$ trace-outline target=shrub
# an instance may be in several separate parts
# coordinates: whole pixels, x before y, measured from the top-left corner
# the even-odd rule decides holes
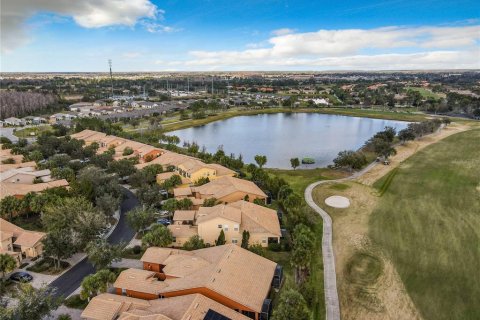
[[[2,164],[14,164],[15,162],[16,161],[12,158],[8,158],[4,160],[3,159]]]
[[[282,245],[279,243],[269,243],[268,245],[268,249],[272,251],[277,252],[282,251]]]
[[[141,246],[137,245],[135,245],[132,250],[134,254],[139,254],[141,251]]]

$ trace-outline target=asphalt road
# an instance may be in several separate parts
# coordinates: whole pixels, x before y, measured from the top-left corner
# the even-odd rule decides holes
[[[80,286],[83,279],[89,275],[95,273],[95,269],[91,263],[85,258],[55,280],[48,286],[56,288],[56,295],[59,296],[67,297],[75,291]],[[129,243],[136,233],[131,229],[126,221],[125,213],[139,205],[138,200],[132,192],[124,188],[124,192],[126,197],[121,204],[120,209],[120,219],[115,229],[108,238],[109,243],[116,244],[122,242]]]

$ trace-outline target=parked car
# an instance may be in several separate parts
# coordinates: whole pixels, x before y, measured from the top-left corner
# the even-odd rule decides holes
[[[168,192],[165,190],[160,190],[159,193],[163,196],[168,198]]]
[[[10,280],[16,281],[19,282],[29,282],[33,280],[33,276],[26,272],[21,271],[19,272],[15,272],[11,275],[10,276]]]
[[[170,212],[166,210],[161,210],[160,212],[159,210],[159,215],[162,216],[169,216],[170,214]]]
[[[163,224],[161,225],[167,226],[171,224],[171,221],[167,219],[163,218],[161,218],[157,220],[158,225],[159,224]]]

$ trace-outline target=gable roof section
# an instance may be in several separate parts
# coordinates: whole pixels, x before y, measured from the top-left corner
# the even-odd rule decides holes
[[[200,207],[197,214],[197,225],[211,220],[217,218],[223,218],[234,222],[241,223],[242,217],[241,209],[230,206],[222,204],[220,204],[213,207]]]
[[[124,271],[120,273],[113,286],[117,288],[127,289],[135,291],[140,292],[151,294],[158,294],[162,288],[166,286],[166,283],[155,278],[155,272],[138,269],[131,268]]]
[[[244,230],[247,230],[251,233],[270,233],[281,237],[280,225],[276,211],[244,200],[241,200],[227,205],[234,208],[238,208],[242,214],[242,221],[241,225]]]
[[[236,178],[228,176],[224,176],[214,180],[208,183],[198,187],[191,187],[192,191],[199,192],[202,196],[207,197],[214,197],[220,199],[230,194],[237,192],[242,192],[250,194],[256,195],[262,198],[266,198],[267,196],[256,184],[250,181]]]
[[[262,305],[269,292],[276,265],[276,263],[257,255],[234,244],[227,244],[229,245],[217,246],[188,252],[185,256],[179,255],[174,259],[168,260],[168,258],[163,261],[165,265],[164,270],[167,276],[169,270],[175,270],[175,266],[179,264],[182,258],[192,261],[193,256],[202,259],[202,263],[198,263],[195,268],[191,266],[192,271],[185,275],[177,278],[168,278],[164,280],[165,286],[161,287],[159,293],[173,292],[190,289],[201,288],[206,288],[257,312],[261,311]],[[159,251],[162,255],[163,260],[165,256],[164,251]]]

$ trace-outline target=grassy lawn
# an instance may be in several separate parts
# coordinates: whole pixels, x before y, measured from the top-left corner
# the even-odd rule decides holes
[[[480,319],[479,301],[480,293],[480,175],[480,129],[455,134],[424,149],[404,162],[398,169],[377,182],[376,186],[382,196],[370,219],[370,234],[375,243],[379,245],[393,262],[402,279],[410,296],[425,319]]]
[[[288,182],[294,191],[302,197],[307,186],[312,183],[317,181],[322,180],[336,179],[344,177],[347,173],[326,168],[318,168],[314,169],[299,169],[295,170],[275,169],[266,169],[266,171],[283,179]]]
[[[50,131],[52,130],[50,125],[42,125],[40,126],[32,127],[21,129],[19,129],[15,130],[14,135],[20,138],[26,138],[33,137],[37,136],[43,132]]]
[[[405,89],[410,90],[411,90],[419,92],[422,96],[423,97],[428,99],[429,98],[433,98],[438,99],[446,96],[443,94],[438,94],[430,90],[424,88],[418,87],[408,87]]]
[[[26,270],[30,271],[49,275],[55,275],[60,273],[64,270],[68,268],[70,264],[64,261],[61,261],[61,269],[59,270],[55,269],[54,266],[53,259],[49,258],[42,258],[42,259]]]
[[[81,310],[85,309],[88,304],[88,300],[83,300],[79,297],[81,296],[77,294],[75,295],[73,295],[65,300],[64,303],[65,306],[69,308],[77,309],[81,309]]]

